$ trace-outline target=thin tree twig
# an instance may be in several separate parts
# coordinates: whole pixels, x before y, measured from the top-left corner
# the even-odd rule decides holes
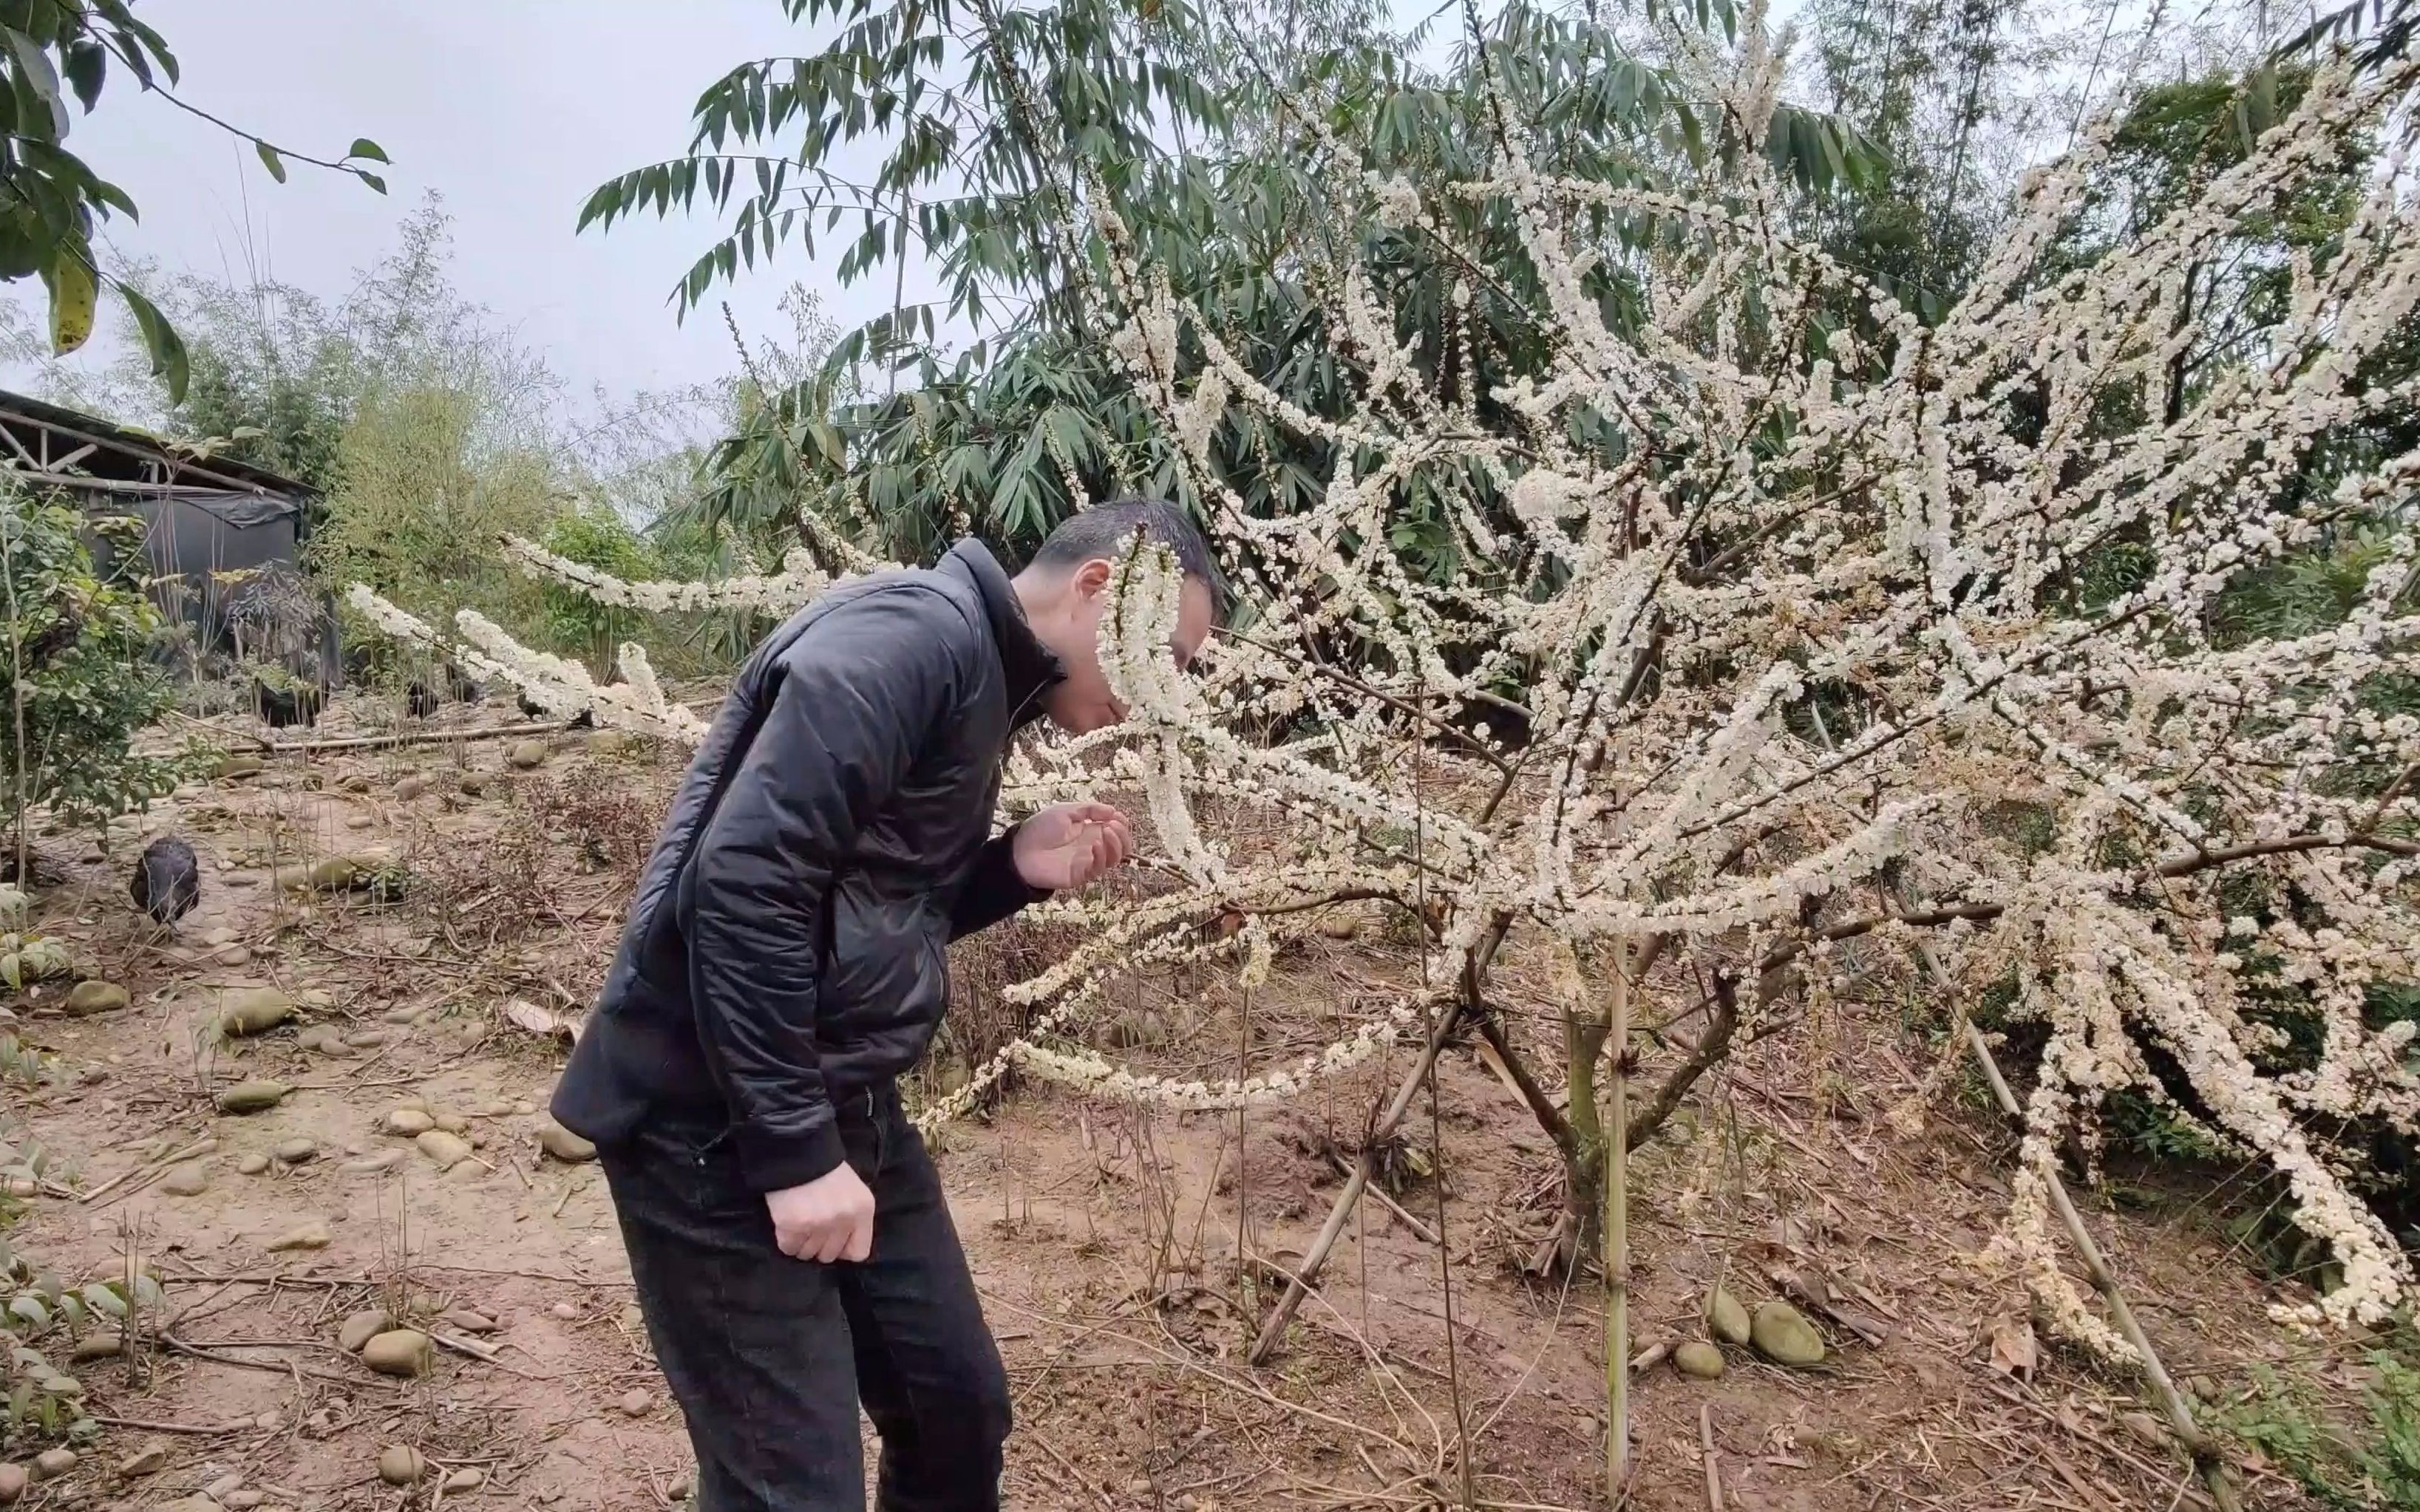
[[[1428,1072],[1466,1006],[1458,996],[1447,1005],[1419,1057],[1397,1086],[1384,1112],[1373,1126],[1362,1152],[1324,1225],[1294,1273],[1294,1279],[1264,1323],[1248,1356],[1250,1364],[1264,1364],[1333,1249],[1368,1184],[1371,1172],[1369,1148],[1392,1136],[1425,1081]]]
[[[147,1431],[204,1436],[232,1435],[253,1430],[256,1427],[252,1419],[240,1419],[225,1425],[198,1425],[116,1416],[96,1412],[89,1414],[93,1421],[107,1426]]]
[[[79,1203],[89,1204],[127,1181],[139,1177],[146,1178],[162,1173],[177,1164],[209,1153],[218,1147],[215,1137],[207,1137],[154,1161],[141,1164],[77,1197]]]
[[[1492,1007],[1477,1018],[1478,1028],[1490,1049],[1494,1051],[1525,1103],[1557,1146],[1568,1155],[1574,1149],[1574,1137],[1569,1122],[1512,1044]]]
[[[274,153],[278,158],[360,177],[366,171],[355,165],[349,153],[344,160],[327,160],[271,144],[264,138],[184,100],[170,87],[154,81],[122,44],[87,27],[85,35],[103,47],[142,82],[144,92],[156,94],[177,109],[214,126],[235,137]]]
[[[175,709],[164,711],[171,719],[230,742],[240,743],[264,755],[276,749],[274,741],[252,733],[233,730],[212,721],[196,717]]]
[[[1711,995],[1714,1014],[1689,1055],[1666,1076],[1652,1094],[1625,1123],[1624,1144],[1634,1149],[1654,1134],[1706,1070],[1728,1054],[1739,1022],[1735,982],[1725,973],[1714,977]],[[1761,985],[1760,1001],[1770,996]],[[1776,980],[1768,974],[1767,982]]]
[[[1714,1435],[1711,1424],[1711,1403],[1701,1403],[1699,1416],[1701,1456],[1708,1512],[1722,1512],[1721,1481],[1717,1465]]]
[[[1401,1206],[1392,1196],[1386,1191],[1383,1183],[1372,1182],[1366,1189],[1367,1195],[1375,1199],[1394,1216],[1407,1226],[1425,1244],[1437,1245],[1443,1242],[1439,1236],[1419,1218]]]
[[[163,1332],[159,1336],[160,1342],[173,1351],[194,1358],[219,1364],[256,1369],[280,1374],[298,1374],[344,1385],[349,1388],[385,1384],[375,1381],[365,1381],[359,1376],[319,1370],[288,1361],[279,1362],[252,1360],[187,1342],[174,1335]]]

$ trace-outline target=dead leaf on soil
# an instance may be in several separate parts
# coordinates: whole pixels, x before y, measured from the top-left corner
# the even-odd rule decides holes
[[[501,1011],[506,1020],[521,1029],[543,1038],[560,1038],[576,1044],[582,1026],[581,1021],[566,1017],[524,999],[515,998],[504,1001]]]
[[[1526,1100],[1509,1068],[1491,1044],[1483,1040],[1476,1041],[1474,1047],[1478,1057],[1501,1084],[1516,1103],[1527,1106]]]
[[[1777,1288],[1842,1327],[1859,1335],[1869,1347],[1878,1347],[1886,1340],[1889,1332],[1880,1320],[1836,1301],[1826,1273],[1809,1261],[1793,1268],[1776,1265],[1768,1271],[1768,1277]]]
[[[1786,1252],[1795,1252],[1808,1245],[1814,1238],[1813,1230],[1804,1218],[1794,1215],[1785,1215],[1768,1226],[1764,1242],[1775,1249]]]
[[[2038,1365],[2037,1343],[2030,1320],[2021,1316],[2004,1315],[1994,1319],[1991,1327],[1991,1366],[1999,1372],[2029,1381]]]

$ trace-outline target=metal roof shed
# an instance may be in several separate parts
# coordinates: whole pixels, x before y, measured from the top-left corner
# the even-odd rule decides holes
[[[333,684],[340,671],[334,618],[319,594],[309,593],[307,625],[297,629],[287,613],[272,627],[270,609],[306,592],[301,561],[318,491],[307,485],[233,459],[188,457],[157,437],[28,396],[0,391],[0,460],[23,484],[72,495],[89,515],[128,515],[142,520],[150,595],[171,621],[182,627],[194,652],[278,661],[298,674]],[[99,564],[109,566],[116,552],[108,542],[95,538]]]

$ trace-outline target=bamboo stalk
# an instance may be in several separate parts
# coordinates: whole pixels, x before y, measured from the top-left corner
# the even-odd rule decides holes
[[[1565,1023],[1567,1091],[1566,1105],[1573,1141],[1568,1154],[1566,1211],[1576,1226],[1575,1259],[1588,1248],[1603,1249],[1604,1177],[1606,1145],[1597,1087],[1597,1064],[1608,1033],[1608,1020],[1582,1017],[1577,1010],[1566,1009]]]
[[[311,754],[317,752],[427,744],[467,742],[513,736],[560,733],[573,727],[568,720],[558,720],[445,731],[426,731],[287,743],[268,743],[266,748],[273,755]]]
[[[1238,1101],[1235,1124],[1237,1144],[1235,1172],[1237,1289],[1248,1319],[1257,1312],[1259,1289],[1255,1272],[1248,1260],[1253,1249],[1249,1216],[1248,1143],[1248,1108]],[[1243,988],[1238,1016],[1237,1081],[1240,1086],[1249,1076],[1250,1033],[1249,1018],[1252,1003],[1251,988]]]
[[[21,614],[13,570],[13,552],[16,542],[31,535],[27,521],[16,513],[19,497],[12,488],[6,502],[10,513],[7,538],[0,538],[0,584],[5,584],[11,676],[10,698],[13,734],[12,754],[14,878],[16,885],[31,893],[30,841],[25,817],[28,806],[27,762],[28,756]]]
[[[1628,1037],[1631,1005],[1630,949],[1626,941],[1617,949],[1611,984],[1606,1039],[1612,1043],[1612,1059],[1606,1080],[1607,1111],[1605,1116],[1604,1242],[1606,1373],[1607,1395],[1607,1504],[1619,1504],[1630,1477],[1629,1353],[1627,1209],[1626,1197]]]

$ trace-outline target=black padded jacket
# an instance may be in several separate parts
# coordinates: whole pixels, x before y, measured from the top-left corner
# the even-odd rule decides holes
[[[830,592],[792,618],[751,656],[691,761],[630,905],[617,956],[551,1103],[561,1124],[602,1146],[622,1142],[651,1114],[725,1119],[748,1181],[766,1192],[807,1182],[842,1164],[834,1101],[905,1072],[923,1055],[947,1006],[947,943],[1001,919],[1040,896],[1015,873],[1011,832],[988,840],[1006,743],[1063,673],[1029,628],[1003,570],[980,543],[960,543],[933,569],[882,573]]]

